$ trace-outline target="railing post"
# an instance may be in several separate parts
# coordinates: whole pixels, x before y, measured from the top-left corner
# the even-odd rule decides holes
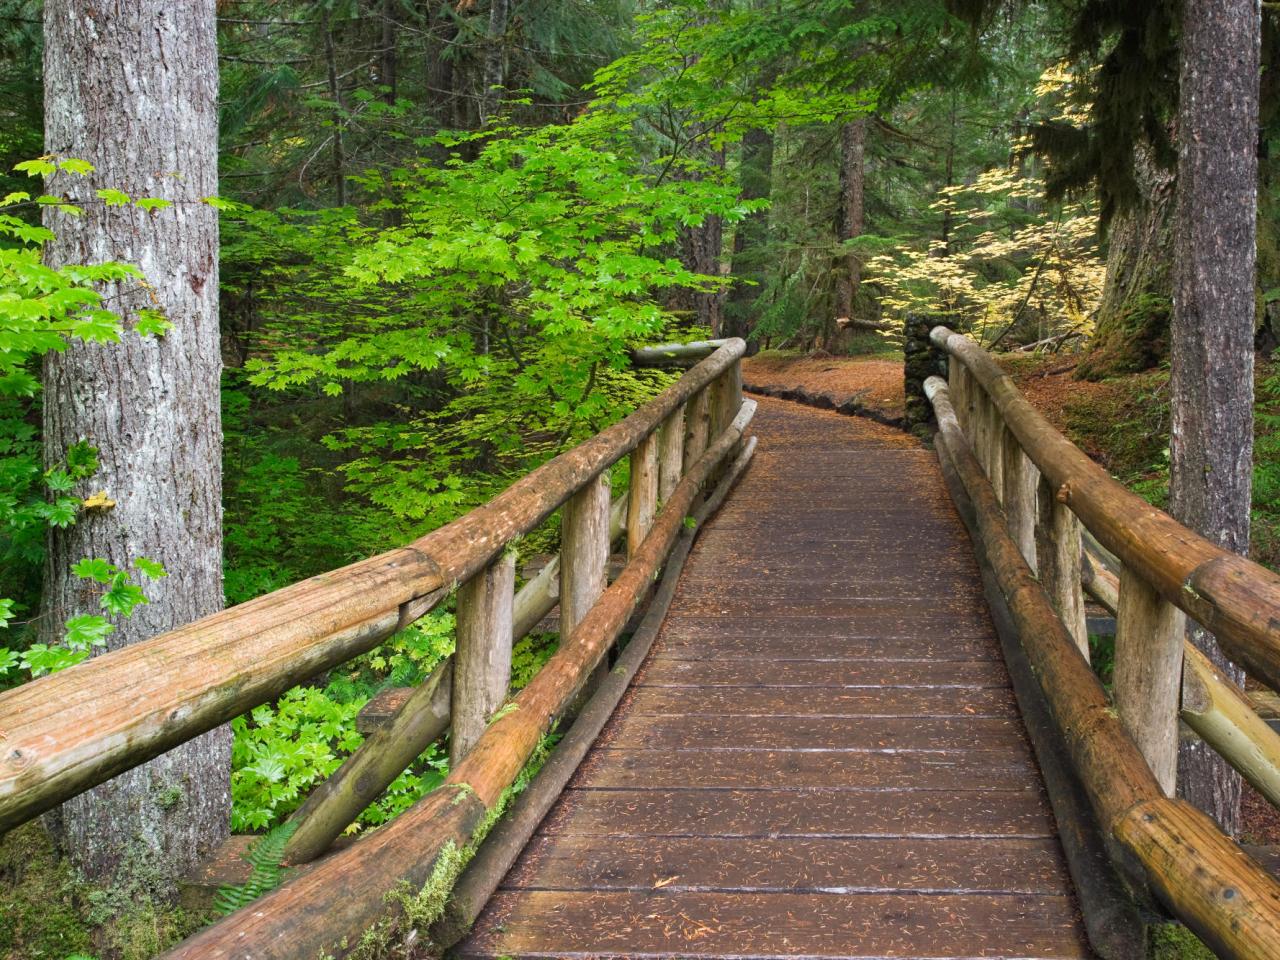
[[[604,591],[610,546],[610,481],[606,471],[588,483],[565,504],[562,514],[559,612],[561,641],[568,639]],[[596,687],[608,670],[606,657],[598,666],[584,686],[578,704]]]
[[[682,405],[669,416],[660,428],[658,449],[659,469],[658,498],[660,502],[665,502],[671,495],[682,476],[684,466],[683,459],[685,435],[685,407]]]
[[[1037,568],[1037,558],[1035,536],[1037,501],[1037,487],[1039,472],[1023,451],[1014,434],[1006,427],[1002,426],[1000,431],[1005,511],[1010,534],[1026,561],[1034,572]]]
[[[964,365],[959,358],[953,356],[948,358],[948,390],[957,421],[972,445],[972,420],[970,413],[972,379]]]
[[[627,536],[627,557],[635,555],[652,525],[655,517],[659,486],[659,461],[658,457],[659,437],[656,431],[643,439],[630,455],[630,476],[628,492]]]
[[[452,693],[450,749],[451,763],[456,765],[468,752],[484,731],[490,717],[504,701],[510,684],[515,570],[515,554],[509,551],[482,571],[460,586],[457,594],[456,639]]]
[[[1080,522],[1066,504],[1059,501],[1049,482],[1042,477],[1037,481],[1038,517],[1035,529],[1037,569],[1038,577],[1048,593],[1060,618],[1087,661],[1090,657],[1082,581],[1082,546]]]
[[[985,446],[985,461],[989,480],[1001,504],[1005,505],[1005,488],[1003,476],[1003,434],[1005,429],[1002,417],[994,401],[983,391],[983,418],[985,422],[984,434]]]
[[[686,409],[686,433],[682,460],[686,469],[697,461],[708,446],[710,430],[709,387],[705,387],[694,394]]]
[[[1185,614],[1162,599],[1139,575],[1126,566],[1121,570],[1115,646],[1114,697],[1120,720],[1141,752],[1166,795],[1172,796],[1176,783],[1179,726],[1178,717],[1181,683]]]

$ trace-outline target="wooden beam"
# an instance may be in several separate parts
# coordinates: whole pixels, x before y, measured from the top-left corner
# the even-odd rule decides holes
[[[490,717],[506,698],[510,682],[513,639],[513,614],[515,555],[509,551],[460,587],[457,594],[454,665],[451,717],[450,762],[455,765],[466,755],[485,729]]]
[[[1114,665],[1114,696],[1120,720],[1145,758],[1165,794],[1172,795],[1176,784],[1178,741],[1178,709],[1181,684],[1185,618],[1182,612],[1165,601],[1129,568],[1124,568],[1120,578]]]
[[[702,390],[693,396],[686,407],[686,436],[682,460],[686,464],[694,463],[701,457],[707,446],[710,435],[710,419],[709,394],[707,390]]]
[[[637,555],[529,684],[489,726],[468,756],[450,773],[445,785],[385,826],[322,861],[303,876],[290,881],[162,955],[167,960],[231,960],[251,955],[255,960],[294,960],[329,952],[340,957],[356,947],[361,931],[402,909],[388,894],[405,886],[415,894],[427,884],[442,857],[453,857],[470,843],[487,815],[522,769],[545,732],[568,705],[615,640],[683,527],[684,516],[712,470],[736,447],[755,410],[755,403],[747,400],[735,421],[687,472]]]
[[[639,348],[632,351],[631,356],[633,364],[640,366],[661,366],[693,360],[699,360],[710,355],[716,350],[730,341],[723,339],[683,343],[671,343]]]
[[[1274,806],[1280,807],[1280,737],[1255,710],[1246,694],[1198,649],[1193,644],[1184,641],[1183,667],[1180,716],[1184,722],[1227,761]]]
[[[749,463],[756,444],[752,436],[707,501],[694,511],[694,527],[684,527],[664,567],[662,579],[646,613],[616,664],[577,717],[538,774],[487,839],[454,887],[444,918],[431,930],[431,943],[447,950],[465,935],[563,791],[619,703],[645,659],[668,611],[684,561],[702,525],[718,508]]]
[[[1023,398],[1012,381],[979,345],[941,326],[931,332],[932,341],[959,362],[963,362],[994,401],[1025,452],[1098,540],[1165,598],[1212,632],[1227,655],[1272,688],[1280,687],[1280,575],[1209,542],[1126,489],[1063,436]]]
[[[639,548],[653,523],[657,507],[659,484],[659,462],[658,458],[659,436],[654,433],[633,450],[630,459],[630,476],[628,490],[627,555],[632,556]]]
[[[1055,608],[1085,658],[1090,656],[1082,574],[1082,541],[1079,521],[1065,503],[1059,501],[1049,483],[1040,477],[1037,483],[1038,513],[1035,533],[1036,539],[1037,574],[1051,597]]]
[[[111,777],[223,723],[309,679],[376,646],[423,610],[424,602],[481,571],[516,537],[531,531],[574,494],[634,448],[677,409],[738,360],[746,349],[743,340],[733,338],[633,414],[523,477],[484,506],[406,546],[293,585],[158,636],[0,693],[0,728],[6,735],[0,760],[0,832],[10,828]]]
[[[369,736],[328,779],[313,790],[304,803],[289,819],[298,825],[285,846],[284,861],[292,865],[310,862],[326,852],[347,827],[422,753],[448,729],[454,663],[451,658],[440,665],[424,683],[416,687],[391,721]]]
[[[665,503],[682,476],[685,432],[685,409],[681,408],[670,415],[659,430],[659,473],[658,500]]]
[[[1037,570],[1036,535],[1038,471],[1022,451],[1013,434],[1002,426],[999,432],[1001,450],[1004,493],[1003,501],[1010,533],[1032,571]]]
[[[937,442],[942,443],[973,505],[981,540],[1049,708],[1050,715],[1103,831],[1115,837],[1141,867],[1151,887],[1177,916],[1221,956],[1235,960],[1280,960],[1280,882],[1266,873],[1204,815],[1184,803],[1164,797],[1159,784],[1113,712],[1109,700],[1008,533],[999,505],[956,420],[942,379],[934,377],[924,385],[940,422]]]

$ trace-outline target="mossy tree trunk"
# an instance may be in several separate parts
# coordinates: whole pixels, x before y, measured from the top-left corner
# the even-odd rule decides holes
[[[1173,269],[1175,290],[1171,354],[1172,412],[1170,506],[1172,516],[1217,544],[1242,554],[1248,552],[1252,470],[1253,400],[1260,10],[1257,0],[1187,0],[1184,11],[1180,74],[1178,191]],[[1178,787],[1182,796],[1210,814],[1231,834],[1239,829],[1241,778],[1203,741],[1184,740],[1179,751]],[[1228,663],[1211,634],[1197,627],[1189,638],[1239,684],[1244,672]]]
[[[1168,356],[1172,285],[1170,266],[1173,255],[1173,222],[1175,182],[1174,172],[1161,169],[1144,152],[1135,157],[1135,170],[1145,197],[1137,206],[1119,213],[1110,226],[1106,277],[1101,301],[1095,316],[1095,332],[1089,353],[1081,363],[1076,374],[1086,380],[1149,369]]]
[[[99,450],[100,469],[76,491],[82,497],[104,490],[115,507],[83,513],[75,524],[50,536],[43,597],[42,640],[60,640],[60,627],[73,615],[98,612],[98,588],[73,576],[71,566],[85,556],[127,568],[140,557],[162,563],[168,576],[144,583],[150,601],[116,624],[108,646],[114,650],[222,609],[221,466],[218,233],[217,213],[203,199],[217,194],[217,77],[215,0],[145,0],[93,6],[71,0],[46,0],[44,7],[45,137],[49,154],[86,160],[97,168],[90,177],[56,176],[49,192],[85,199],[102,187],[170,201],[171,206],[153,211],[84,201],[80,217],[46,209],[45,220],[57,237],[46,252],[51,265],[121,261],[138,266],[151,286],[128,282],[103,291],[106,304],[122,316],[126,330],[120,343],[73,345],[46,358],[43,413],[46,460],[61,464],[69,447],[84,439]],[[164,893],[228,833],[231,733],[223,726],[65,803],[54,817],[56,832],[74,865],[91,879]],[[132,329],[142,308],[159,308],[173,326],[163,337],[142,337]]]

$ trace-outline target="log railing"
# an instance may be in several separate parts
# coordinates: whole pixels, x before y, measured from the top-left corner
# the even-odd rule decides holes
[[[1274,803],[1280,800],[1280,738],[1254,712],[1247,696],[1185,639],[1187,616],[1213,632],[1226,653],[1272,687],[1280,685],[1280,576],[1212,544],[1128,491],[1058,432],[1027,402],[994,360],[976,342],[938,326],[930,339],[948,357],[948,380],[933,376],[924,384],[938,421],[937,445],[945,472],[972,523],[981,561],[1011,619],[1056,741],[1086,797],[1106,855],[1140,902],[1151,894],[1223,958],[1280,958],[1280,884],[1197,809],[1173,797],[1180,718]],[[1115,612],[1117,621],[1113,699],[1089,668],[1084,611],[1084,589]],[[1090,919],[1089,896],[1081,894],[1092,943],[1107,960],[1126,954],[1108,944],[1136,942],[1112,935]],[[1073,877],[1091,870],[1063,833]],[[1121,565],[1117,576],[1102,561],[1106,551]],[[1084,540],[1095,539],[1102,549],[1086,550]]]
[[[314,860],[433,741],[449,729],[452,769],[445,783],[395,820],[325,858],[246,908],[195,935],[165,956],[286,958],[344,954],[406,897],[452,881],[467,849],[482,839],[504,796],[549,729],[600,675],[610,648],[646,595],[701,493],[737,455],[756,405],[741,395],[741,339],[638,352],[637,363],[704,358],[652,401],[591,439],[529,473],[483,507],[397,550],[313,578],[0,695],[0,832],[277,696],[290,687],[369,650],[457,591],[457,649],[296,813],[285,860],[296,864]],[[508,695],[512,645],[559,602],[562,643],[536,676],[514,697]],[[511,544],[561,508],[561,554],[516,594]],[[605,583],[610,544],[626,529],[628,563],[612,584]],[[625,498],[610,502],[609,469],[630,454],[630,486]]]

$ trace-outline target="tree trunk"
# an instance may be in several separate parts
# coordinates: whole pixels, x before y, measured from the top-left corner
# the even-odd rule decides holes
[[[139,266],[152,287],[124,284],[103,291],[128,328],[119,344],[74,344],[64,353],[50,352],[44,374],[44,437],[48,464],[61,463],[69,446],[84,438],[99,450],[100,470],[76,492],[106,491],[115,508],[83,513],[75,525],[50,535],[42,614],[44,639],[55,640],[71,615],[97,612],[99,590],[72,576],[70,566],[83,557],[102,558],[124,569],[141,556],[164,564],[169,576],[144,584],[150,602],[117,623],[108,645],[116,649],[222,609],[218,292],[218,226],[216,212],[201,200],[217,193],[217,72],[214,0],[173,3],[157,0],[93,6],[68,0],[45,0],[44,11],[45,136],[49,154],[86,159],[98,168],[91,178],[55,177],[52,192],[91,198],[93,188],[114,187],[136,197],[161,197],[174,205],[152,212],[87,202],[79,218],[46,210],[46,224],[58,235],[47,251],[51,265],[119,260]],[[94,880],[141,882],[160,894],[228,834],[231,730],[224,726],[62,805],[57,831],[72,862]],[[131,330],[140,308],[159,307],[173,326],[165,336],[143,338]]]
[[[866,118],[862,117],[842,126],[839,180],[840,186],[840,200],[837,213],[836,236],[840,243],[860,237],[864,228],[864,172],[866,129]],[[835,309],[836,317],[852,318],[854,303],[861,277],[861,260],[856,256],[846,252],[838,266]]]
[[[756,302],[767,275],[769,224],[767,208],[750,214],[738,223],[735,229],[731,266],[732,277],[736,281],[727,294],[724,310],[723,335],[749,340],[757,313]],[[744,200],[768,199],[771,193],[774,137],[770,129],[757,128],[748,131],[742,139],[740,167],[740,197]]]
[[[1252,463],[1253,347],[1255,303],[1256,213],[1260,9],[1257,0],[1188,0],[1184,11],[1180,74],[1178,192],[1175,220],[1174,299],[1171,345],[1172,382],[1171,513],[1184,524],[1222,546],[1244,554],[1248,551]],[[1215,753],[1199,740],[1183,743],[1179,757],[1179,788],[1184,797],[1213,816],[1231,834],[1239,830],[1240,780]],[[1239,683],[1243,672],[1227,663],[1211,635],[1197,628],[1190,639]]]
[[[680,260],[685,268],[696,273],[714,277],[721,277],[721,254],[723,242],[723,218],[716,214],[707,214],[700,224],[680,228],[679,235]],[[721,288],[709,291],[688,290],[679,300],[677,308],[691,311],[699,324],[710,330],[713,337],[722,336],[725,294]],[[725,148],[721,147],[709,154],[709,163],[723,169],[726,159]]]
[[[491,0],[482,82],[483,86],[480,109],[482,126],[489,122],[495,109],[500,105],[506,77],[506,37],[510,13],[510,0]]]
[[[1175,179],[1172,171],[1160,169],[1146,151],[1140,149],[1134,160],[1135,174],[1145,197],[1135,208],[1118,213],[1110,227],[1107,266],[1102,297],[1094,317],[1095,331],[1088,354],[1081,363],[1076,374],[1083,379],[1096,379],[1148,369],[1162,362],[1168,355],[1172,288],[1173,230]]]
[[[332,152],[332,171],[336,206],[346,206],[347,198],[345,171],[345,153],[343,129],[345,121],[338,76],[334,39],[329,14],[327,8],[322,11],[321,18],[327,75],[327,83],[333,113]]]
[[[840,142],[839,197],[836,221],[836,238],[840,243],[862,235],[864,227],[864,204],[866,117],[860,117],[841,126]],[[828,334],[828,342],[833,343],[834,352],[844,352],[839,341],[847,338],[853,327],[847,324],[839,325],[839,319],[853,319],[854,304],[861,278],[861,260],[851,252],[837,258],[835,266],[836,279],[834,308],[835,326]]]

